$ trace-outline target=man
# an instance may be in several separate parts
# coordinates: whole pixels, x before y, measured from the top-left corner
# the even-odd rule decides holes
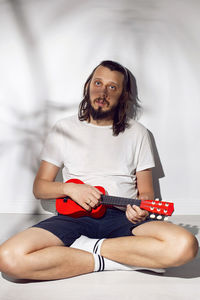
[[[132,119],[127,118],[131,103],[136,115],[138,106],[136,89],[131,95],[130,74],[125,67],[111,61],[105,61],[96,67],[86,82],[84,89],[84,98],[80,105],[79,117],[73,116],[57,122],[48,137],[43,150],[41,164],[34,183],[34,196],[41,199],[49,199],[68,196],[88,212],[99,205],[101,193],[95,186],[102,185],[110,195],[145,199],[153,199],[154,195],[152,183],[152,174],[151,169],[154,165],[148,133],[145,127]],[[194,258],[198,250],[198,244],[196,239],[191,233],[180,227],[170,223],[159,221],[149,221],[148,212],[137,207],[128,205],[125,212],[117,207],[108,208],[104,216],[99,219],[95,219],[87,216],[76,218],[60,215],[48,219],[16,235],[0,246],[0,270],[13,277],[37,280],[49,280],[70,277],[95,271],[110,270],[121,270],[148,269],[160,272],[164,268],[181,265]],[[82,180],[85,184],[55,182],[56,175],[64,163],[63,176],[64,182],[70,179],[75,178]]]

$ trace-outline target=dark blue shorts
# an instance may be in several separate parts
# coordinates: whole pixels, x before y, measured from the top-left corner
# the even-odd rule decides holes
[[[86,216],[78,218],[74,218],[64,215],[59,214],[58,216],[54,216],[43,221],[33,226],[34,227],[42,228],[48,230],[59,238],[66,246],[70,246],[74,241],[82,235],[92,238],[100,239],[103,238],[112,238],[126,236],[132,236],[132,229],[143,223],[147,222],[152,220],[148,219],[142,222],[135,224],[131,223],[126,217],[125,212],[120,210],[116,208],[107,208],[105,215],[102,217],[97,219]]]

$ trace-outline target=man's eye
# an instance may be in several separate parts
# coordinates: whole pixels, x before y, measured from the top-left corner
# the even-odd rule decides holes
[[[99,81],[95,81],[95,85],[98,86],[100,86],[101,82]]]
[[[116,90],[116,87],[112,85],[110,87],[111,90]]]

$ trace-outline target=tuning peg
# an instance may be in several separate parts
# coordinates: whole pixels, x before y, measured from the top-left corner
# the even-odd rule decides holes
[[[160,216],[159,214],[157,217],[158,220],[161,220],[162,218],[161,214]]]
[[[159,198],[155,198],[155,201],[160,201]]]
[[[155,217],[155,214],[151,214],[150,217],[150,218],[155,219],[156,215]]]
[[[168,217],[164,217],[164,221],[167,221],[168,219]]]

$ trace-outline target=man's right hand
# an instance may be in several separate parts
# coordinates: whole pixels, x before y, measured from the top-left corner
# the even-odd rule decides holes
[[[65,182],[67,192],[66,194],[73,200],[82,207],[86,210],[89,211],[93,208],[97,207],[99,204],[99,203],[101,196],[102,193],[96,188],[90,185],[86,184],[66,183]],[[65,192],[65,187],[64,190]]]

